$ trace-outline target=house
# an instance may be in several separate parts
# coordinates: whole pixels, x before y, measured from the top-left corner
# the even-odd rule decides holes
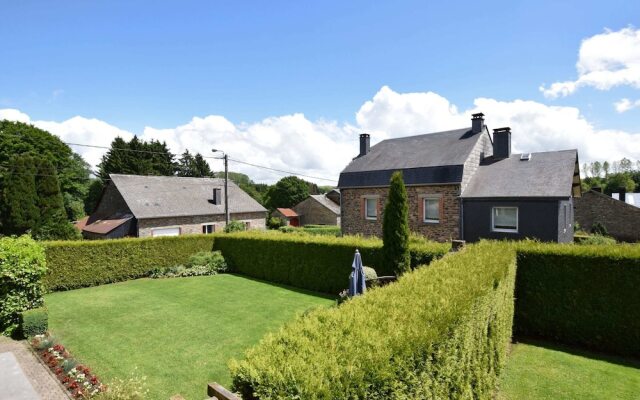
[[[575,220],[582,230],[589,232],[594,224],[598,223],[603,226],[607,230],[607,234],[620,241],[635,242],[640,241],[640,208],[602,193],[598,190],[591,190],[584,193],[581,198],[575,199]]]
[[[334,190],[332,194],[310,195],[308,198],[294,206],[294,210],[300,217],[300,221],[301,225],[340,225],[340,216],[341,214],[339,202],[339,196],[337,204],[334,200],[336,198]]]
[[[279,218],[283,222],[285,226],[292,226],[296,227],[300,226],[299,217],[297,213],[293,209],[287,208],[277,208],[272,214],[273,217]]]
[[[637,207],[640,207],[640,193],[628,193],[622,188],[621,188],[618,193],[612,193],[611,197],[615,199]]]
[[[494,129],[492,136],[485,124],[483,113],[472,115],[471,126],[454,130],[386,140],[371,147],[369,134],[360,134],[360,154],[341,172],[338,185],[341,195],[341,217],[343,234],[382,235],[382,215],[392,172],[402,171],[408,195],[410,230],[439,241],[458,239],[477,242],[480,238],[503,239],[535,238],[544,241],[569,242],[573,241],[573,199],[581,195],[577,150],[570,150],[523,154],[511,154],[511,128]]]
[[[83,236],[88,239],[102,239],[132,236],[142,237],[171,236],[186,234],[207,234],[221,231],[225,227],[224,179],[156,176],[144,176],[112,174],[95,209],[82,229]],[[231,181],[227,183],[229,188],[229,210],[231,220],[243,221],[249,229],[265,229],[265,223],[267,210]]]

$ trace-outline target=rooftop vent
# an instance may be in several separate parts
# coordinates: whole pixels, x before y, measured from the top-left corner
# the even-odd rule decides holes
[[[523,153],[522,155],[521,153],[520,160],[523,161],[529,161],[531,158],[531,153]]]

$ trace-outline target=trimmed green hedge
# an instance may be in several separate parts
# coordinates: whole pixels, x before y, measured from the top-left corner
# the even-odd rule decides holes
[[[244,360],[230,362],[234,388],[246,399],[269,399],[290,398],[313,399],[401,399],[427,398],[458,399],[491,399],[497,382],[497,377],[505,362],[512,329],[515,268],[515,254],[511,247],[483,241],[434,262],[427,268],[420,268],[402,276],[396,284],[373,290],[338,307],[317,310],[288,324],[277,333],[268,335],[255,347],[246,352]]]
[[[187,262],[190,256],[200,251],[211,251],[214,239],[212,235],[185,235],[185,236],[151,238],[133,238],[110,240],[88,241],[70,241],[46,242],[45,247],[48,269],[44,282],[49,291],[66,290],[115,282],[138,278],[145,276],[153,269],[173,266]]]
[[[572,345],[579,345],[602,351],[612,352],[628,356],[640,356],[640,245],[560,245],[528,243],[518,245],[518,270],[516,290],[516,305],[515,328],[517,335],[543,338]]]
[[[22,333],[25,337],[32,337],[36,335],[44,334],[48,329],[48,311],[46,307],[37,308],[25,311],[22,315],[21,327]]]
[[[382,264],[382,242],[378,239],[355,237],[334,237],[284,234],[272,231],[268,233],[260,232],[249,232],[216,236],[214,250],[221,250],[232,270],[252,277],[320,292],[335,294],[348,287],[348,281],[355,250],[359,248],[364,264],[375,269],[379,276],[392,275],[394,271]],[[451,245],[424,241],[413,241],[411,247],[413,266],[427,264],[435,258],[439,258],[449,250]]]
[[[22,313],[30,309],[41,306],[43,302],[43,291],[41,280],[46,270],[45,255],[42,247],[35,241],[26,235],[18,238],[6,237],[0,239],[0,334],[13,334],[19,326]]]

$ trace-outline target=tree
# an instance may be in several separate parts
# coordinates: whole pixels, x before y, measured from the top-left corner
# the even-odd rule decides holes
[[[616,174],[612,174],[607,181],[605,188],[605,193],[608,194],[619,192],[620,188],[624,188],[626,192],[634,192],[636,185],[634,181],[628,173],[618,173]]]
[[[68,218],[74,220],[83,217],[81,205],[87,192],[90,181],[90,172],[89,165],[76,153],[56,136],[46,131],[25,123],[0,120],[0,167],[6,167],[10,165],[10,161],[13,156],[28,153],[35,155],[40,159],[46,158],[51,161],[57,172],[61,190],[65,194],[63,198],[66,213]],[[0,176],[0,192],[4,185]]]
[[[3,181],[2,212],[2,232],[6,235],[21,235],[32,229],[38,222],[40,215],[37,205],[36,178],[37,171],[36,158],[28,154],[13,156],[10,161],[11,168]]]
[[[403,180],[401,171],[396,171],[391,178],[389,192],[383,215],[383,260],[386,266],[391,266],[396,272],[398,276],[410,270],[409,236],[408,219],[408,201],[406,189]]]
[[[182,155],[177,164],[177,176],[190,177],[211,177],[213,174],[208,163],[200,153],[197,153],[194,158],[187,149]]]
[[[88,192],[85,198],[84,207],[85,213],[89,215],[92,214],[102,194],[104,187],[104,183],[99,179],[92,180],[88,190]]]
[[[289,176],[279,180],[275,185],[269,188],[266,195],[266,201],[267,207],[273,210],[277,208],[290,208],[309,197],[309,183],[295,176]]]
[[[598,161],[596,161],[591,164],[591,168],[592,176],[595,177],[600,177],[602,166],[600,162]]]
[[[244,191],[248,194],[255,200],[267,208],[266,201],[266,195],[270,187],[269,185],[254,182],[245,174],[229,171],[229,179],[237,185]],[[216,172],[211,175],[217,178],[224,178],[224,171]]]
[[[609,174],[610,169],[610,165],[608,161],[604,161],[602,165],[602,168],[604,172],[605,178],[607,178]]]
[[[104,183],[108,180],[110,174],[157,175],[171,176],[175,174],[177,170],[177,166],[174,160],[176,156],[171,153],[165,143],[153,140],[149,142],[141,141],[135,136],[128,142],[119,137],[115,138],[112,142],[109,150],[104,154],[98,167],[98,176]]]
[[[620,160],[619,165],[620,172],[631,172],[633,169],[633,165],[632,161],[626,158],[624,158]]]
[[[590,172],[590,170],[587,163],[585,163],[587,162],[583,163],[583,167],[582,169],[585,175],[586,178],[588,176],[588,172]]]

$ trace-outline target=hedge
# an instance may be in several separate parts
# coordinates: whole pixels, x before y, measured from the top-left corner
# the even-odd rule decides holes
[[[529,243],[519,245],[516,296],[515,330],[518,336],[535,337],[630,356],[640,357],[640,245],[560,245]]]
[[[31,337],[42,334],[46,333],[48,329],[48,311],[46,307],[40,307],[34,309],[28,310],[23,313],[21,319],[21,326],[22,334],[26,337]]]
[[[511,248],[496,243],[482,242],[433,262],[428,268],[419,268],[402,276],[397,283],[373,290],[338,307],[316,310],[286,325],[277,333],[268,335],[255,347],[247,351],[242,361],[232,360],[230,366],[234,388],[246,399],[302,398],[307,399],[402,399],[434,398],[461,399],[492,399],[499,372],[504,366],[512,329],[515,270],[515,255]]]
[[[142,277],[155,268],[163,268],[185,263],[191,255],[200,251],[211,250],[214,238],[210,235],[183,235],[185,236],[150,238],[132,238],[111,240],[46,242],[45,247],[48,269],[44,282],[49,291],[66,290],[127,280]]]
[[[14,333],[19,326],[22,313],[27,310],[41,306],[43,302],[43,291],[41,280],[46,270],[45,255],[41,246],[27,235],[18,238],[6,237],[0,239],[0,333],[8,335]]]
[[[260,232],[249,232],[216,236],[214,250],[221,250],[232,271],[256,278],[325,293],[337,294],[348,286],[348,280],[355,251],[359,250],[365,265],[374,268],[379,276],[390,275],[395,272],[382,263],[382,242],[378,239],[355,237],[334,237],[285,234],[272,231],[268,233]],[[435,258],[439,258],[449,250],[451,245],[431,242],[413,240],[411,246],[413,265],[427,264]]]

